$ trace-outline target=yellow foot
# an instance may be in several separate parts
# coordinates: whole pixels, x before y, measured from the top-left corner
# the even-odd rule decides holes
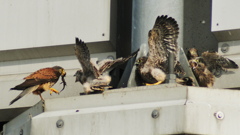
[[[146,86],[157,85],[161,84],[163,81],[158,81],[160,82],[152,83],[154,84],[146,83]]]
[[[51,88],[50,89],[50,96],[53,92],[58,94],[60,92],[56,90],[57,89]]]

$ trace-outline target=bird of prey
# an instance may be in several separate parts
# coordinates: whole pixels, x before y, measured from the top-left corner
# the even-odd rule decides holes
[[[188,55],[189,60],[191,59],[195,59],[200,62],[205,64],[210,72],[212,72],[216,77],[218,73],[222,71],[227,71],[227,69],[237,69],[238,67],[238,65],[233,61],[220,55],[216,52],[211,52],[207,51],[202,53],[200,57],[198,54],[197,49],[193,48],[190,48],[187,55]]]
[[[141,76],[140,70],[143,65],[142,63],[146,63],[145,62],[147,59],[147,57],[140,57],[137,61],[136,63],[137,67],[135,71],[135,79],[137,86],[139,86],[152,85],[147,83],[145,83],[147,82],[143,80]],[[187,86],[193,86],[193,79],[190,77],[177,77],[176,79],[176,83]],[[162,77],[161,75],[160,77]],[[164,77],[166,77],[165,75]],[[180,68],[180,65],[179,66]]]
[[[146,57],[140,57],[136,62],[136,75],[135,79],[142,80],[143,83],[138,85],[155,85],[160,84],[164,82],[166,78],[166,74],[168,74],[169,73],[168,68],[169,63],[168,58],[171,52],[173,54],[174,58],[174,72],[177,74],[184,74],[183,68],[181,67],[180,63],[176,60],[177,54],[177,40],[179,32],[179,28],[177,23],[174,18],[162,15],[163,16],[158,16],[152,29],[149,31],[148,36],[148,43],[149,49],[148,56]]]
[[[84,92],[87,94],[96,90],[104,91],[105,88],[110,88],[109,84],[111,81],[111,77],[109,74],[110,71],[120,65],[128,61],[130,58],[135,57],[138,51],[135,52],[128,57],[126,58],[122,58],[122,57],[115,60],[109,59],[105,59],[97,63],[98,62],[95,62],[91,61],[90,54],[88,48],[85,43],[77,38],[76,37],[75,54],[82,67],[82,69],[78,70],[75,74],[74,76],[76,76],[76,82],[80,82],[83,86]]]
[[[192,68],[194,74],[197,80],[200,87],[212,87],[214,83],[215,78],[214,77],[214,76],[208,69],[205,64],[201,62],[196,59],[193,59],[189,60],[189,63]]]
[[[12,104],[28,93],[32,93],[41,96],[39,97],[43,100],[41,93],[45,91],[50,90],[50,95],[52,92],[59,93],[56,89],[52,88],[51,88],[58,80],[61,75],[62,78],[63,88],[61,91],[65,89],[66,83],[64,79],[65,75],[66,77],[66,73],[65,71],[62,67],[58,66],[54,66],[54,67],[45,68],[38,70],[35,72],[24,78],[25,81],[22,83],[9,90],[21,90],[22,92],[14,99],[10,102],[10,106]]]

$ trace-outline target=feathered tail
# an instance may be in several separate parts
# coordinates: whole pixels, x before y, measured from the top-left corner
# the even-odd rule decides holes
[[[35,90],[39,87],[39,85],[35,85],[37,86],[30,87],[24,90],[15,98],[11,101],[9,105],[13,104],[15,102],[27,94],[30,93]],[[13,89],[12,87],[11,90]]]

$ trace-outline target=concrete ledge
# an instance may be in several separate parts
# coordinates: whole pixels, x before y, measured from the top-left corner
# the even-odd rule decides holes
[[[34,116],[28,121],[20,123],[15,120],[24,119],[26,113],[21,114],[16,118],[5,125],[4,131],[4,135],[13,135],[18,134],[21,130],[28,135],[35,135],[66,134],[89,134],[108,135],[112,134],[116,135],[129,134],[214,134],[218,135],[229,134],[239,134],[240,132],[238,121],[240,120],[239,111],[239,107],[240,91],[225,89],[214,89],[194,87],[187,87],[174,84],[164,84],[162,85],[126,88],[106,91],[102,94],[89,95],[52,99],[46,99],[44,112]],[[24,129],[25,125],[31,125],[28,129]]]

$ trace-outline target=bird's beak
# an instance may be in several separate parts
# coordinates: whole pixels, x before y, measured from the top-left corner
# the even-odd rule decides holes
[[[141,63],[138,61],[136,61],[135,64],[137,66]]]
[[[61,76],[64,77],[66,76],[66,74],[65,70],[62,70]]]
[[[191,59],[190,65],[194,70],[198,65],[198,63],[196,59],[192,60]]]

